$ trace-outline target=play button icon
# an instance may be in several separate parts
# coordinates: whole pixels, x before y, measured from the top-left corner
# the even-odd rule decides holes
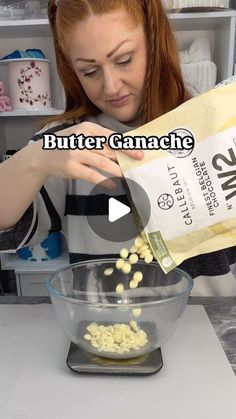
[[[131,212],[131,208],[130,207],[126,205],[121,203],[121,202],[114,198],[110,198],[109,201],[109,212],[108,216],[109,222],[114,222],[123,217],[127,214]]]
[[[94,186],[86,200],[87,204],[86,216],[88,224],[95,233],[102,238],[112,242],[125,242],[133,239],[138,236],[140,231],[145,227],[149,220],[151,210],[150,206],[150,202],[146,193],[140,185],[129,179],[119,178],[109,178],[116,186],[114,189],[108,189],[106,180]],[[141,213],[138,217],[135,207],[135,203],[131,198],[130,190],[135,190],[135,194],[142,203]],[[140,223],[140,219],[140,215],[142,220],[142,226]]]

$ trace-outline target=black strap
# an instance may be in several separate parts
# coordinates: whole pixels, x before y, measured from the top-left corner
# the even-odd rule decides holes
[[[65,215],[74,215],[87,216],[104,215],[108,215],[109,203],[110,195],[102,194],[95,195],[68,195],[66,198],[66,204]],[[129,206],[129,202],[126,195],[121,195],[114,197],[125,205]]]
[[[48,231],[51,232],[60,231],[62,228],[61,218],[60,217],[48,194],[44,186],[43,186],[40,191],[40,193],[44,201],[49,216],[51,220],[51,229]]]

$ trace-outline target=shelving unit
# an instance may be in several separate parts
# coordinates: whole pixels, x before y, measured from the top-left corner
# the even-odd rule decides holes
[[[169,13],[170,20],[175,31],[178,43],[180,49],[185,48],[194,40],[198,37],[204,36],[209,39],[211,48],[212,60],[217,66],[217,83],[233,75],[234,69],[234,51],[235,41],[236,19],[236,11],[231,9],[216,12],[194,13]]]
[[[57,115],[63,112],[63,110],[54,109],[52,108],[53,109],[34,110],[23,110],[25,109],[12,111],[2,112],[0,114],[0,118],[21,117],[42,116],[46,116]]]
[[[0,36],[7,39],[12,38],[21,38],[21,37],[25,38],[32,37],[32,38],[37,37],[49,37],[51,36],[49,24],[48,19],[34,19],[30,20],[6,20],[0,21]]]
[[[63,268],[69,264],[68,252],[64,252],[61,256],[50,261],[40,262],[28,262],[19,258],[18,254],[10,254],[2,256],[0,260],[5,261],[2,268],[6,270],[10,269],[15,271],[16,279],[17,296],[48,296],[48,293],[45,284],[46,279],[58,269]]]
[[[45,284],[46,279],[54,272],[58,269],[62,268],[69,264],[69,259],[66,242],[64,236],[62,236],[62,252],[60,256],[54,259],[49,260],[40,262],[31,261],[27,261],[20,258],[17,253],[4,253],[0,255],[2,269],[7,270],[15,270],[16,281],[17,295],[22,296],[48,296],[48,293]]]
[[[0,21],[0,57],[5,55],[17,49],[38,48],[44,52],[46,58],[50,59],[51,91],[53,109],[36,111],[16,111],[0,113],[0,155],[5,154],[6,149],[18,149],[26,145],[29,139],[43,124],[47,116],[61,113],[63,108],[63,90],[57,75],[53,44],[47,19],[33,20]],[[217,82],[233,75],[234,69],[234,57],[236,14],[236,10],[222,10],[222,11],[202,13],[170,13],[169,18],[175,32],[178,45],[180,50],[186,49],[197,37],[207,37],[210,42],[212,60],[217,66]],[[54,261],[37,264],[21,260],[15,254],[1,256],[3,269],[14,269],[16,274],[18,295],[45,295],[46,291],[42,285],[47,275],[64,264],[68,264],[68,256],[65,251],[61,257]],[[0,66],[0,77],[7,88],[7,81],[6,66]]]
[[[47,19],[34,19],[30,20],[6,20],[0,21],[0,37],[9,39],[10,38],[24,38],[33,37],[31,38],[38,37],[49,37],[51,36],[49,24]]]
[[[0,130],[1,134],[0,147],[0,155],[3,155],[7,149],[19,149],[26,145],[28,141],[47,121],[47,117],[61,113],[64,107],[63,90],[57,74],[52,37],[51,36],[49,24],[47,19],[38,19],[36,20],[16,20],[0,21],[0,37],[1,41],[0,50],[0,57],[1,57],[17,49],[24,51],[29,48],[36,48],[41,49],[44,53],[46,58],[50,59],[50,77],[51,85],[52,109],[44,109],[36,111],[30,111],[18,110],[10,112],[4,112],[0,113]],[[7,96],[9,94],[8,89],[7,66],[0,64],[0,80],[3,80]]]

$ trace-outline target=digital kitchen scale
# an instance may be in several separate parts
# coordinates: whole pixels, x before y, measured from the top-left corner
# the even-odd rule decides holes
[[[100,357],[84,350],[73,343],[71,343],[66,362],[70,369],[78,373],[91,374],[96,374],[129,375],[149,375],[157,373],[162,368],[163,364],[161,349],[159,348],[147,354],[135,358],[127,359],[113,359]]]

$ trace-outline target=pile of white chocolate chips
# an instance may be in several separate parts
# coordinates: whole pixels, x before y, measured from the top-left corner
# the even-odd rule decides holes
[[[147,334],[143,331],[135,320],[131,320],[129,324],[125,324],[101,325],[95,322],[92,323],[87,326],[87,332],[84,336],[85,340],[90,342],[90,344],[100,352],[108,352],[120,354],[127,352],[139,350],[147,344],[148,342]],[[129,274],[136,263],[138,262],[139,258],[144,260],[147,263],[151,263],[153,259],[152,252],[146,239],[140,236],[135,239],[134,245],[129,250],[124,248],[120,252],[120,257],[116,263],[116,269],[120,270],[125,274]],[[133,274],[128,286],[132,289],[137,288],[143,277],[142,272],[137,270]],[[114,268],[110,267],[105,269],[104,274],[107,278],[114,273]],[[116,293],[121,294],[124,292],[124,284],[120,283],[116,287]],[[132,311],[133,315],[137,318],[141,315],[141,308],[134,308]]]

